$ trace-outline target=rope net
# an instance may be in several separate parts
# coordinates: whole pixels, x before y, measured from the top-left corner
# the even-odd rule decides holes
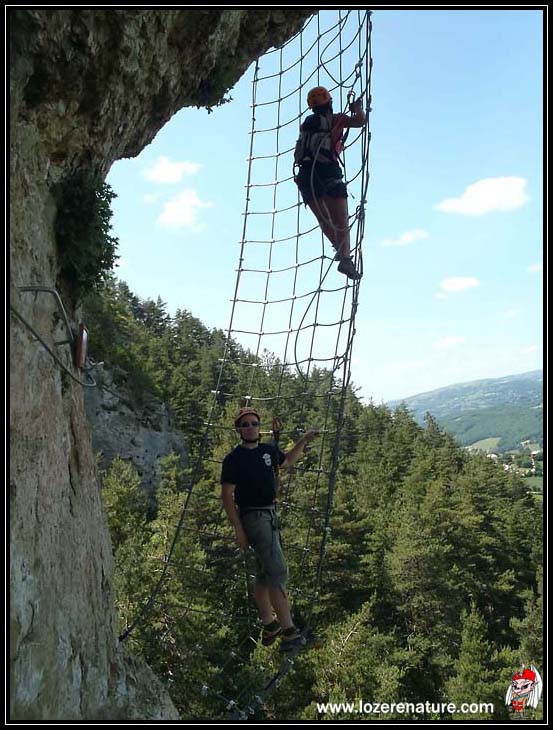
[[[243,228],[230,321],[218,366],[217,384],[198,453],[182,488],[185,503],[180,514],[173,515],[162,485],[158,497],[158,515],[179,525],[151,559],[153,581],[124,613],[137,616],[121,636],[143,654],[155,656],[162,641],[174,659],[169,667],[152,666],[171,684],[186,688],[186,697],[179,698],[179,708],[191,716],[245,719],[255,714],[292,668],[299,648],[282,655],[277,646],[263,647],[259,640],[260,626],[253,598],[254,555],[240,553],[221,503],[219,483],[222,459],[238,443],[232,418],[240,406],[254,406],[261,412],[263,441],[271,438],[271,419],[280,418],[283,424],[279,446],[286,451],[307,427],[319,427],[321,434],[294,468],[281,473],[281,492],[277,501],[283,548],[291,572],[287,591],[296,623],[307,632],[324,610],[324,592],[321,585],[324,555],[329,535],[340,440],[348,402],[351,352],[359,287],[336,270],[335,253],[312,213],[302,202],[292,175],[294,149],[301,121],[305,118],[307,90],[316,85],[325,85],[332,95],[334,112],[348,112],[348,92],[363,97],[364,110],[370,111],[371,30],[370,11],[322,11],[308,19],[302,31],[280,48],[270,51],[256,63],[252,83],[252,113]],[[368,173],[369,125],[351,130],[342,158],[347,186],[352,257],[360,270]]]

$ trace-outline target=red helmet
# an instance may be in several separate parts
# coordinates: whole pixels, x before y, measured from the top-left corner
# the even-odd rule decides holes
[[[238,427],[239,422],[243,416],[251,414],[257,416],[258,420],[261,420],[258,412],[255,408],[249,407],[242,407],[238,412],[235,418],[234,423],[235,427]]]
[[[332,101],[330,94],[326,88],[322,86],[318,86],[313,88],[308,92],[307,99],[307,103],[310,108],[328,103],[328,102]]]

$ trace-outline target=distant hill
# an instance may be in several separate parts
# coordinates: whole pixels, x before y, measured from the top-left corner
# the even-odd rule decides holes
[[[390,401],[387,405],[393,408],[404,402],[418,422],[422,424],[425,412],[430,412],[444,429],[455,435],[460,444],[466,446],[488,439],[495,439],[494,451],[503,451],[522,448],[521,442],[528,441],[543,445],[543,375],[541,370],[501,378],[480,380],[457,384],[413,396],[400,400]]]

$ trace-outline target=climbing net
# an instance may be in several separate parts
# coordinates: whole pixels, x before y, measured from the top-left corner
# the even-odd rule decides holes
[[[158,583],[136,618],[120,638],[125,639],[143,624],[164,614],[179,631],[170,633],[185,672],[193,677],[189,691],[197,695],[197,704],[189,703],[191,713],[225,713],[235,720],[252,717],[293,666],[299,647],[284,655],[260,645],[258,620],[252,596],[253,572],[252,556],[240,554],[221,504],[219,478],[222,458],[236,444],[232,415],[240,406],[251,405],[260,410],[264,430],[274,417],[283,421],[280,445],[285,451],[308,426],[321,430],[309,453],[283,479],[278,505],[284,551],[290,568],[289,592],[294,616],[306,631],[316,623],[320,603],[324,556],[328,541],[340,443],[345,418],[359,284],[337,273],[334,252],[310,210],[303,205],[292,175],[293,155],[301,121],[305,118],[307,90],[316,85],[325,85],[332,95],[334,112],[347,112],[352,95],[363,98],[363,108],[370,111],[371,49],[371,12],[352,11],[322,11],[310,18],[303,30],[280,48],[272,50],[256,63],[252,83],[252,110],[243,229],[229,325],[201,445],[185,491],[184,506],[172,541],[168,542]],[[370,134],[368,122],[362,129],[351,129],[342,157],[347,185],[351,247],[356,267],[361,270]],[[163,586],[166,581],[177,581],[183,601],[170,606]],[[174,668],[168,674],[168,682],[174,681]]]

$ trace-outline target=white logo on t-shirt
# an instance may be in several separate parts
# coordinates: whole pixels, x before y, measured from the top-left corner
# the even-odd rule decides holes
[[[269,468],[272,464],[271,457],[269,453],[266,453],[262,455],[265,462],[265,463]]]

